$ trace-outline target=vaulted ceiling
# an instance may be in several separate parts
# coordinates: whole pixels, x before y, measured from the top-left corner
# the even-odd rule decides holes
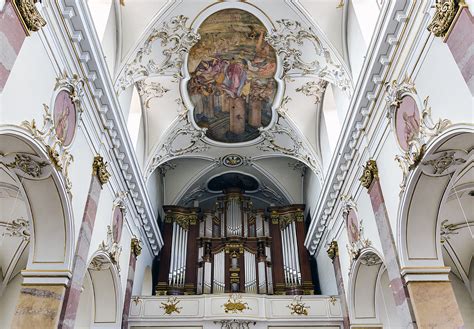
[[[347,66],[343,59],[343,11],[333,0],[283,1],[268,0],[256,1],[187,1],[125,0],[119,11],[120,48],[115,77],[116,90],[122,100],[135,97],[140,100],[143,125],[144,173],[147,180],[159,169],[166,187],[165,204],[193,205],[191,201],[210,202],[219,194],[206,188],[209,180],[226,172],[241,173],[257,179],[259,187],[252,195],[260,206],[303,202],[303,177],[305,170],[311,170],[321,182],[323,178],[322,149],[319,129],[323,104],[327,111],[336,112],[336,105],[347,104],[353,89],[353,83]],[[272,105],[273,120],[261,129],[258,137],[250,141],[231,143],[213,140],[195,121],[194,106],[186,86],[191,74],[188,70],[188,52],[201,38],[199,28],[210,15],[228,8],[236,8],[252,13],[265,27],[268,41],[278,55],[274,79],[278,83]],[[231,166],[225,161],[228,155],[235,155],[240,161],[238,165]],[[331,96],[325,98],[326,89]]]

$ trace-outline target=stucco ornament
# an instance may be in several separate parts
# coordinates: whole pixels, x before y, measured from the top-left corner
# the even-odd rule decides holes
[[[458,6],[454,0],[436,0],[435,8],[436,8],[433,18],[431,22],[427,27],[428,31],[432,32],[436,37],[444,37],[448,31],[456,15],[457,10]]]
[[[414,82],[407,76],[400,83],[395,80],[386,87],[387,117],[391,123],[392,129],[403,153],[395,156],[395,158],[403,172],[403,178],[400,187],[402,193],[405,189],[409,173],[418,166],[425,153],[426,146],[431,140],[442,132],[452,124],[448,119],[440,119],[435,123],[432,118],[431,113],[431,108],[428,103],[430,97],[426,97],[422,103],[414,86]],[[409,102],[413,104],[413,112],[409,114],[404,105]],[[422,104],[420,112],[418,104]],[[404,139],[400,136],[405,135]]]
[[[107,169],[107,164],[104,160],[102,156],[98,155],[94,157],[93,166],[92,164],[93,171],[93,175],[97,176],[101,185],[103,185],[107,183],[110,177],[110,174]]]
[[[9,222],[0,221],[0,227],[5,227],[5,232],[2,234],[5,236],[15,237],[19,237],[23,239],[25,241],[29,241],[30,237],[30,228],[29,221],[24,219],[25,218],[17,218],[12,220]]]
[[[235,314],[237,313],[241,313],[245,310],[251,310],[251,309],[246,302],[243,302],[241,295],[235,294],[231,294],[233,295],[230,295],[226,303],[225,302],[222,306],[224,309],[225,313],[231,313]]]
[[[108,225],[107,228],[107,238],[99,245],[99,249],[97,250],[104,252],[109,255],[110,259],[114,265],[116,265],[118,272],[120,272],[119,260],[122,249],[122,248],[119,244],[114,241],[112,229],[110,225]]]
[[[298,88],[296,88],[296,92],[300,92],[309,97],[314,97],[315,99],[315,104],[319,104],[322,102],[324,94],[326,90],[328,83],[326,80],[322,80],[316,81],[310,81]]]
[[[304,305],[306,304],[302,302],[302,296],[295,296],[292,302],[286,307],[291,310],[291,314],[294,315],[303,315],[307,316],[310,306]]]
[[[137,52],[134,59],[130,63],[125,66],[119,79],[116,88],[118,92],[125,89],[136,81],[143,79],[144,77],[168,73],[172,73],[180,77],[181,68],[184,62],[184,59],[189,50],[200,38],[199,34],[195,33],[191,28],[186,26],[189,17],[179,15],[162,24],[161,28],[155,28],[148,37],[141,48]],[[158,64],[152,56],[152,47],[158,41],[160,41],[161,54],[163,58]]]
[[[378,168],[375,160],[368,160],[363,168],[363,173],[359,180],[360,181],[362,186],[368,189],[371,185],[374,180],[379,178],[378,177]]]
[[[39,157],[35,155],[27,153],[0,154],[0,163],[11,169],[18,175],[22,177],[40,179],[49,177],[50,170],[43,170],[50,164],[48,162],[44,161]]]
[[[346,245],[351,261],[357,260],[363,249],[371,246],[372,244],[370,240],[364,237],[364,231],[362,223],[362,219],[358,221],[356,210],[356,205],[353,199],[349,196],[343,195],[341,199],[343,207],[343,217],[346,223],[346,227],[349,239],[349,244]]]
[[[136,83],[138,94],[141,96],[145,109],[150,109],[150,101],[155,98],[159,98],[163,97],[166,93],[170,91],[170,90],[164,87],[158,82],[154,82],[146,83],[145,80],[141,80]]]
[[[22,21],[28,32],[33,32],[37,31],[46,25],[46,21],[40,14],[35,4],[40,1],[36,0],[14,0],[13,2],[19,14]]]
[[[322,79],[329,81],[350,95],[352,92],[352,86],[350,78],[342,66],[335,61],[332,54],[329,49],[325,47],[311,27],[307,28],[303,27],[300,22],[286,19],[276,21],[278,27],[273,29],[264,39],[276,50],[278,55],[282,58],[283,76],[284,77],[291,72],[299,74],[310,74],[315,75]],[[305,53],[305,57],[312,56],[312,60],[306,62],[303,58],[303,53]],[[308,43],[312,45],[312,50],[304,49],[304,45]]]
[[[177,297],[172,297],[168,298],[167,302],[162,302],[160,308],[162,308],[163,309],[165,314],[168,315],[175,313],[179,314],[182,308],[183,307],[181,307],[177,305],[181,302],[180,301]]]

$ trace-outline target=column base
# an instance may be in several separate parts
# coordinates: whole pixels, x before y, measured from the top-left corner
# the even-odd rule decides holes
[[[410,281],[407,285],[418,328],[441,328],[445,329],[454,328],[458,329],[463,327],[463,320],[450,282],[444,281],[433,282],[431,281]]]

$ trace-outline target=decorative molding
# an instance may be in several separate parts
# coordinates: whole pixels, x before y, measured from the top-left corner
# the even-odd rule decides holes
[[[171,18],[169,22],[163,22],[162,27],[158,29],[156,27],[149,35],[144,44],[138,51],[133,61],[127,64],[123,70],[116,86],[116,91],[124,90],[136,81],[140,80],[145,77],[162,74],[166,72],[173,72],[175,75],[180,76],[180,71],[186,55],[190,49],[200,38],[199,34],[195,33],[191,28],[186,26],[188,18],[182,15]],[[160,63],[155,62],[152,56],[152,46],[160,39],[160,44],[164,58]]]
[[[445,37],[445,36],[449,30],[452,23],[456,15],[458,7],[455,0],[436,0],[435,7],[436,8],[431,22],[428,26],[427,29],[437,37]]]
[[[170,170],[172,170],[176,169],[177,165],[178,164],[172,163],[168,161],[162,164],[158,167],[159,172],[161,176],[165,177],[167,172]]]
[[[4,165],[8,168],[13,170],[16,174],[22,177],[29,178],[40,179],[49,177],[50,173],[50,170],[42,170],[46,167],[50,165],[50,163],[42,160],[41,158],[36,155],[28,153],[18,153],[4,154],[0,153],[0,164]]]
[[[363,169],[363,173],[359,180],[360,181],[362,186],[368,189],[371,185],[374,180],[379,178],[378,177],[378,168],[375,160],[368,160],[365,165]]]
[[[218,159],[218,164],[220,165],[221,164],[225,166],[225,167],[234,168],[242,166],[249,165],[251,161],[251,159],[242,156],[237,154],[228,154],[223,157]]]
[[[441,222],[440,233],[441,243],[445,243],[446,241],[450,240],[452,235],[456,235],[459,234],[458,230],[465,228],[474,227],[474,221],[467,221],[455,224],[449,223],[449,220],[446,219]]]
[[[30,35],[30,32],[34,32],[39,31],[42,27],[46,25],[46,21],[41,15],[36,7],[35,3],[42,2],[39,0],[13,0],[12,2],[17,12],[21,22],[27,34]]]
[[[256,325],[256,321],[240,320],[233,319],[231,320],[226,320],[214,321],[214,324],[219,324],[221,325],[220,329],[249,329],[251,324]]]
[[[279,224],[281,231],[293,222],[304,222],[304,211],[305,205],[288,205],[290,206],[276,207],[271,207],[267,209],[270,211],[270,218],[273,224]]]
[[[122,249],[122,248],[119,244],[114,241],[112,229],[110,225],[107,225],[107,239],[100,244],[98,250],[104,252],[109,255],[110,259],[112,262],[112,264],[116,265],[118,272],[120,272],[119,260]]]
[[[430,176],[442,176],[453,173],[468,160],[469,156],[473,151],[467,152],[463,150],[448,150],[444,151],[438,152],[425,156],[420,166],[423,172],[424,173]]]
[[[8,222],[0,221],[0,227],[5,227],[5,232],[1,236],[19,237],[23,239],[21,240],[28,241],[30,240],[30,230],[29,221],[24,219],[25,218],[16,218],[18,219],[14,219],[10,222]]]
[[[110,177],[110,174],[107,169],[107,163],[104,161],[102,156],[98,155],[94,157],[92,168],[93,170],[93,175],[97,176],[101,185],[103,185],[107,183]]]
[[[72,196],[71,192],[72,184],[68,175],[69,165],[73,162],[73,158],[68,149],[63,146],[61,141],[57,137],[55,133],[55,129],[51,112],[49,111],[49,107],[45,104],[43,104],[43,110],[44,110],[42,127],[38,128],[35,119],[28,121],[26,120],[21,123],[21,126],[28,130],[31,134],[45,149],[51,162],[58,171],[61,172],[64,179],[66,188],[70,196]]]
[[[365,265],[366,266],[373,266],[382,264],[382,260],[380,258],[376,253],[370,252],[364,252],[366,253],[362,253],[359,258],[361,264]]]
[[[177,305],[181,302],[180,301],[177,297],[169,297],[167,301],[168,302],[161,302],[161,304],[160,309],[161,307],[164,311],[164,314],[169,315],[175,313],[179,314],[182,308],[183,307],[181,307]]]
[[[292,316],[293,315],[303,315],[307,316],[310,306],[304,305],[306,304],[302,302],[302,296],[295,296],[292,302],[288,305],[287,306],[291,311]]]
[[[325,47],[321,41],[311,28],[304,28],[300,22],[286,19],[276,21],[278,27],[273,29],[266,35],[265,39],[275,50],[278,55],[282,58],[283,74],[283,79],[291,71],[304,75],[309,74],[315,75],[322,79],[329,81],[344,91],[349,95],[352,93],[352,83],[350,78],[341,65],[334,62],[333,57],[329,49]],[[313,53],[302,47],[308,42],[312,44],[313,48]],[[303,52],[307,56],[315,57],[310,61],[302,60]]]
[[[242,313],[246,310],[251,310],[251,309],[246,302],[243,302],[241,295],[237,294],[231,294],[228,299],[227,302],[222,305],[224,309],[225,313],[231,313],[233,314]]]
[[[330,296],[328,300],[334,307],[335,305],[337,300],[335,296]]]
[[[315,104],[321,104],[323,99],[324,94],[326,90],[328,83],[326,80],[321,79],[316,82],[317,81],[310,81],[304,84],[300,87],[295,89],[296,92],[300,92],[306,96],[315,98]]]
[[[151,82],[147,84],[144,80],[136,81],[136,85],[139,96],[140,95],[145,109],[150,109],[150,101],[155,98],[159,98],[163,97],[166,93],[170,91],[170,90],[164,87],[158,82]]]
[[[68,91],[70,97],[76,108],[77,114],[78,112],[77,122],[80,122],[83,111],[81,100],[84,95],[84,89],[86,82],[86,80],[77,74],[73,74],[72,77],[69,77],[66,71],[65,71],[56,78],[56,82],[54,88],[55,92],[63,89]]]
[[[186,208],[175,206],[162,206],[165,213],[165,218],[164,223],[171,223],[175,222],[184,229],[186,230],[190,227],[188,226],[197,224],[198,220],[198,213],[199,208]]]
[[[439,119],[437,123],[434,123],[431,116],[431,108],[428,104],[429,96],[423,102],[423,108],[420,114],[420,122],[416,124],[419,126],[419,131],[413,131],[413,137],[408,141],[408,150],[404,151],[402,155],[396,155],[395,159],[399,165],[403,173],[403,178],[400,187],[403,193],[410,171],[417,167],[424,155],[427,143],[433,138],[437,136],[448,127],[452,124],[448,119]],[[403,99],[406,95],[412,97],[418,105],[419,98],[414,84],[407,75],[400,84],[395,80],[388,84],[386,90],[387,93],[386,100],[388,104],[387,112],[387,116],[391,122],[393,132],[397,135],[396,120],[397,110],[399,109]]]

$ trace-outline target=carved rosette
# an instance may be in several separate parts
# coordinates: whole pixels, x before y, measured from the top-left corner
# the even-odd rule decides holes
[[[46,25],[46,20],[41,16],[35,4],[40,1],[36,0],[16,0],[12,1],[22,23],[28,35],[32,32],[36,32],[44,26]]]
[[[98,179],[101,185],[103,185],[107,183],[110,177],[110,174],[107,169],[107,163],[104,161],[102,156],[98,155],[94,157],[93,166],[92,164],[93,171],[93,175],[97,176]]]
[[[359,180],[360,181],[362,186],[368,189],[371,185],[374,180],[379,178],[378,177],[378,168],[375,160],[368,160],[365,166],[364,165],[363,173]]]
[[[435,12],[431,22],[427,27],[428,31],[432,32],[436,37],[445,37],[450,28],[453,21],[456,15],[458,7],[455,0],[436,0],[435,8]]]

